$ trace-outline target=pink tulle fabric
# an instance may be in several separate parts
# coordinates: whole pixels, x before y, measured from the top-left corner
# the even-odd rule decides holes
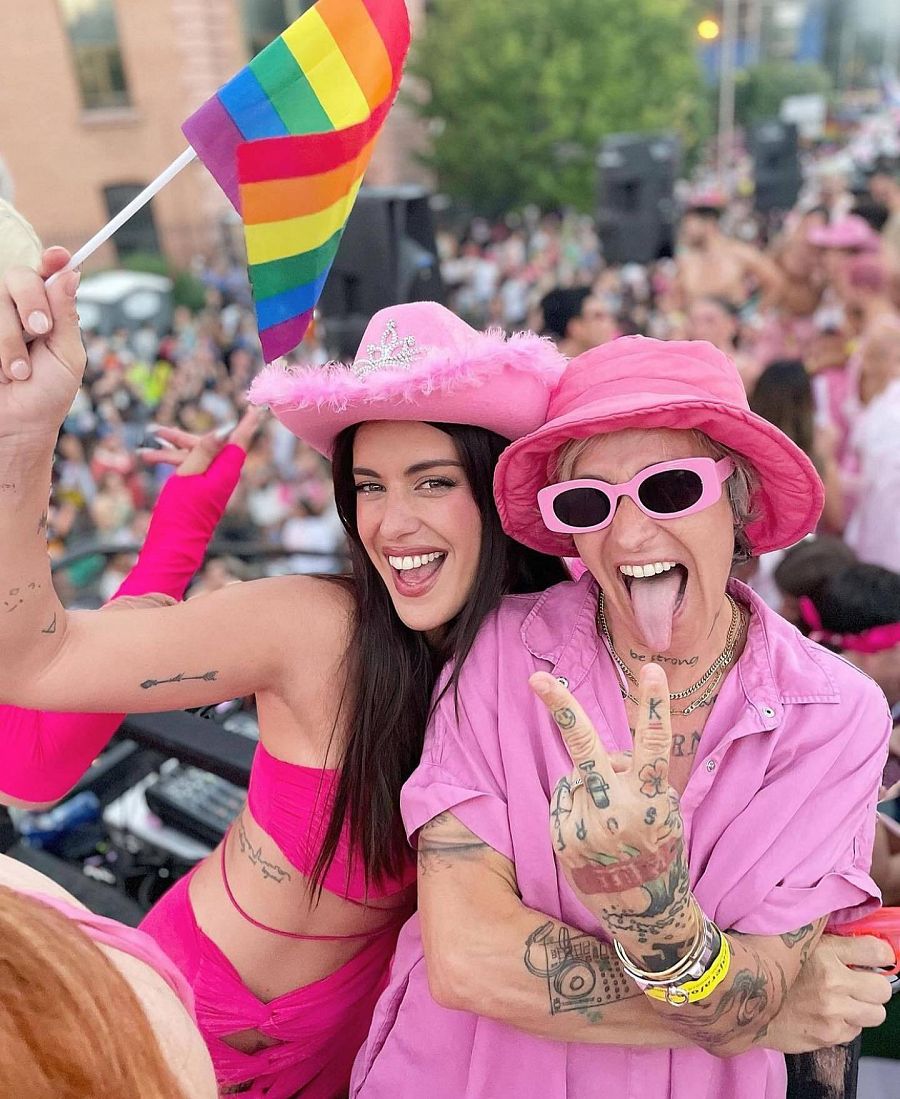
[[[180,600],[204,557],[208,542],[238,481],[246,452],[232,444],[226,446],[203,475],[169,477],[159,497],[139,559],[113,598],[163,592]],[[0,745],[0,787],[7,796],[24,801],[41,803],[54,801],[65,795],[109,741],[125,717],[121,714],[57,713],[28,710],[10,706],[0,706],[0,726],[4,730]]]

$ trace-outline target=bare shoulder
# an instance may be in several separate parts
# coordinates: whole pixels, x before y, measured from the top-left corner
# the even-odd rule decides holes
[[[75,907],[86,908],[74,896],[43,873],[6,855],[0,855],[0,884],[12,890],[42,894],[62,900]]]
[[[346,637],[355,605],[350,581],[309,576],[291,575],[261,579],[233,585],[212,593],[199,595],[188,603],[196,610],[208,609],[209,617],[221,617],[221,610],[226,607],[232,620],[239,619],[251,634],[263,633],[269,638],[278,637],[280,644],[285,637],[297,635],[317,644],[328,643],[329,638]],[[164,608],[163,613],[178,612],[177,608]]]
[[[349,641],[355,619],[356,605],[352,581],[309,576],[286,576],[272,579],[267,598],[281,618],[281,628],[296,643],[322,657],[343,655]]]
[[[134,991],[154,1032],[165,1060],[182,1085],[185,1094],[202,1099],[213,1099],[217,1094],[214,1072],[207,1048],[186,1008],[161,976],[148,964],[116,948],[101,947]]]

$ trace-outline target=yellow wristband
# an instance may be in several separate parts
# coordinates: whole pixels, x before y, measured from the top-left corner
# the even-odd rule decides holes
[[[721,935],[720,950],[708,971],[698,979],[666,988],[645,988],[645,996],[668,1003],[673,1006],[680,1006],[687,1003],[695,1003],[708,997],[726,977],[730,969],[731,953],[727,938],[723,931]]]

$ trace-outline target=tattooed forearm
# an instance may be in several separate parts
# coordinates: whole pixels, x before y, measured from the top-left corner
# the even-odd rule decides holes
[[[219,673],[215,669],[198,675],[187,675],[183,673],[179,673],[169,678],[157,680],[153,679],[147,679],[140,684],[141,688],[147,690],[163,685],[192,681],[215,682]]]
[[[488,846],[462,825],[449,813],[442,813],[424,825],[419,831],[417,857],[419,871],[424,875],[450,869],[458,861],[470,861],[480,858],[489,850]]]
[[[239,817],[238,826],[238,839],[241,851],[249,860],[252,864],[258,867],[264,879],[271,880],[279,884],[291,879],[292,875],[283,867],[273,862],[266,860],[262,855],[261,846],[254,847],[247,834],[243,823],[243,819]]]
[[[801,969],[806,963],[810,953],[817,940],[817,934],[824,926],[824,920],[813,922],[795,930],[781,935],[781,939],[790,950],[800,944],[800,965]]]
[[[641,994],[624,973],[610,945],[588,935],[579,933],[553,921],[547,921],[535,929],[526,940],[523,961],[528,972],[546,983],[551,1016],[575,1010],[593,1024],[602,1021],[601,1007]]]
[[[814,924],[810,923],[793,931],[782,934],[779,937],[786,946],[791,949],[797,945],[804,942],[814,932]]]

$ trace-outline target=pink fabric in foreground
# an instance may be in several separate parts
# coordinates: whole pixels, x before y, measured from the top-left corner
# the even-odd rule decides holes
[[[203,559],[210,538],[239,479],[246,453],[239,446],[227,445],[204,474],[169,478],[158,499],[139,559],[113,598],[161,592],[180,600]],[[109,742],[123,720],[124,714],[59,713],[38,711],[0,705],[0,726],[4,731],[0,746],[0,786],[6,795],[28,802],[51,802],[65,795]]]
[[[264,1003],[248,989],[230,961],[197,924],[188,893],[193,871],[169,890],[142,922],[140,929],[153,937],[180,970],[194,991],[197,1023],[210,1051],[220,1088],[252,1082],[249,1088],[240,1092],[249,1099],[333,1099],[346,1093],[354,1057],[366,1037],[377,998],[385,986],[397,935],[391,933],[374,938],[351,961],[325,978]],[[234,1048],[222,1038],[252,1028],[278,1043],[248,1055]]]
[[[77,924],[88,937],[98,944],[119,950],[150,966],[168,985],[184,1005],[191,1017],[195,1018],[193,991],[179,970],[150,936],[143,932],[68,902],[61,898],[30,890],[17,890],[17,892],[55,910]]]
[[[704,911],[724,928],[752,935],[779,935],[827,914],[834,926],[860,917],[878,906],[878,891],[869,874],[876,819],[875,808],[891,723],[886,701],[875,684],[837,656],[808,641],[743,586],[734,581],[728,590],[752,611],[744,653],[724,681],[708,719],[681,803],[693,890]],[[597,584],[589,573],[576,583],[562,583],[538,595],[509,596],[482,627],[461,674],[458,693],[443,696],[428,726],[421,764],[405,784],[400,803],[409,837],[440,812],[451,812],[483,841],[513,861],[522,905],[604,938],[596,918],[583,906],[559,869],[548,825],[550,791],[573,766],[551,717],[525,684],[536,669],[567,678],[608,752],[629,750],[632,740],[615,665],[596,634]],[[356,1063],[350,1096],[367,1099],[425,1096],[429,1099],[648,1099],[785,1099],[786,1077],[783,1054],[759,1048],[732,1058],[717,1058],[698,1048],[660,1049],[609,1045],[548,1041],[476,1012],[441,1007],[430,994],[418,914],[401,931],[389,985],[376,1009],[369,1038]],[[535,1011],[546,1017],[548,989],[562,1012],[584,1005],[558,974],[543,992],[536,981]]]
[[[298,766],[272,756],[260,742],[255,753],[248,792],[248,806],[255,821],[273,839],[290,863],[304,875],[311,877],[331,815],[338,775],[338,771]],[[411,851],[398,880],[367,883],[361,855],[350,846],[349,825],[346,821],[334,857],[323,878],[323,888],[357,905],[397,895],[416,881],[416,867]]]

